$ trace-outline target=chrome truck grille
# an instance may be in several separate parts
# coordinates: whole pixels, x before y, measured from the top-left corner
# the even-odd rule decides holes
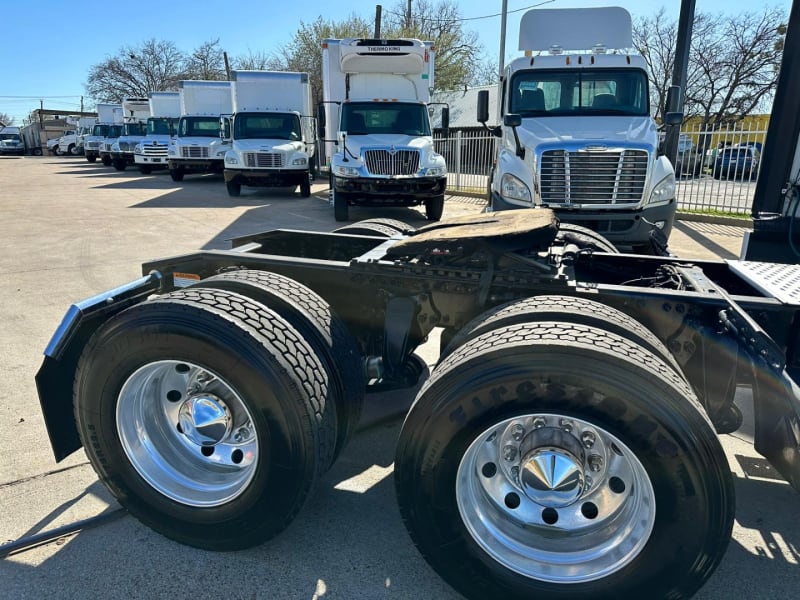
[[[541,203],[564,204],[637,204],[642,198],[647,175],[648,152],[638,150],[606,151],[601,152],[552,150],[542,153],[540,172]]]
[[[243,153],[244,163],[246,167],[257,168],[282,168],[284,165],[284,155],[279,153],[251,152]]]
[[[153,144],[144,144],[142,147],[142,151],[143,155],[152,156],[157,156],[166,157],[168,153],[168,148],[166,144],[161,143],[157,145]]]
[[[132,142],[122,141],[124,142],[119,142],[119,148],[121,152],[133,152],[136,144],[136,142]]]
[[[182,146],[181,149],[181,158],[208,158],[209,154],[208,147],[192,146]]]
[[[85,149],[87,149],[96,150],[100,148],[100,142],[96,141],[88,141],[84,143]]]
[[[109,143],[105,143],[107,144],[104,144],[103,148],[105,152],[111,152],[112,146],[113,145]]]
[[[419,152],[414,150],[399,150],[395,151],[379,150],[364,150],[365,165],[369,173],[373,175],[391,176],[396,175],[413,175],[419,170]]]

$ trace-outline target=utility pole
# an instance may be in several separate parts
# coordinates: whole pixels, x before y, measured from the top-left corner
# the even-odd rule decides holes
[[[407,4],[406,23],[406,27],[407,33],[411,31],[412,14],[411,10],[412,0],[408,0]]]
[[[82,95],[80,98],[80,112],[83,113],[84,111],[84,98]]]
[[[224,51],[223,54],[224,61],[226,72],[226,76],[228,81],[230,81],[231,77],[231,71],[228,57],[227,52]]]
[[[374,38],[379,40],[381,36],[381,25],[382,5],[376,5],[376,14],[375,19]]]
[[[504,66],[505,41],[506,33],[507,11],[507,0],[502,0],[501,19],[500,45],[499,66],[499,77],[502,77]]]

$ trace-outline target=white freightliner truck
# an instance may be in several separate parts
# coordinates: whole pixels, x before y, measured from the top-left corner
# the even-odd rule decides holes
[[[66,132],[59,139],[57,143],[57,154],[71,155],[74,156],[83,153],[84,147],[84,139],[92,130],[97,120],[95,117],[79,117],[76,128]]]
[[[312,113],[311,87],[307,73],[263,71],[232,71],[233,117],[223,139],[232,145],[225,155],[224,175],[229,196],[240,196],[241,186],[266,187],[299,186],[301,197],[310,197],[310,184],[316,152],[316,119]]]
[[[181,110],[181,114],[176,134],[170,141],[168,152],[168,168],[173,181],[182,181],[186,173],[222,173],[224,168],[223,162],[227,146],[220,141],[220,117],[232,113],[231,84],[227,81],[195,80],[184,80],[179,83]]]
[[[93,163],[98,159],[103,148],[104,142],[110,131],[112,125],[118,125],[122,123],[123,114],[121,104],[105,103],[97,103],[96,108],[98,115],[96,124],[93,127],[91,134],[84,139],[84,155],[89,163]],[[110,154],[108,161],[107,165],[110,165]],[[113,137],[118,137],[118,133]]]
[[[146,123],[150,115],[150,109],[149,98],[125,98],[122,102],[124,117],[124,121],[119,138],[112,144],[111,153],[113,167],[119,171],[124,171],[128,165],[134,165],[134,147],[143,139],[146,133]]]
[[[167,169],[169,143],[176,130],[181,111],[180,106],[180,92],[151,92],[149,98],[150,116],[147,121],[146,130],[146,136],[134,147],[134,161],[142,174],[149,174],[154,169]]]
[[[348,220],[348,206],[412,206],[425,204],[427,218],[436,222],[442,215],[447,175],[445,159],[434,150],[429,111],[429,105],[434,83],[434,67],[435,49],[432,43],[413,39],[348,39],[324,39],[322,47],[323,107],[320,113],[326,160],[330,167],[330,199],[337,221]],[[442,127],[448,129],[449,113],[443,108]]]
[[[519,49],[527,54],[506,65],[499,87],[499,127],[494,130],[501,140],[489,184],[490,210],[544,207],[552,208],[560,220],[589,227],[618,245],[639,249],[650,248],[651,233],[658,229],[668,238],[676,212],[674,170],[667,158],[659,153],[658,132],[650,111],[646,59],[625,50],[632,47],[630,14],[620,7],[579,9],[539,9],[526,12],[520,23]],[[485,124],[488,119],[488,91],[479,94],[478,121]]]

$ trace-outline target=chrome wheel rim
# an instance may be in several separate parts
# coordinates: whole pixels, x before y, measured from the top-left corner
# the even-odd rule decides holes
[[[146,364],[133,373],[124,383],[119,394],[116,409],[116,423],[121,445],[132,466],[151,487],[172,500],[192,507],[214,507],[231,501],[244,491],[254,476],[259,454],[259,445],[251,413],[235,389],[216,374],[205,368],[185,361],[166,360]]]
[[[524,415],[502,421],[480,433],[466,451],[458,467],[456,483],[456,499],[460,515],[471,537],[492,558],[510,570],[532,579],[563,584],[587,582],[605,577],[621,569],[637,557],[648,541],[654,525],[656,509],[653,487],[643,465],[625,444],[607,431],[589,422],[563,415],[544,413]]]

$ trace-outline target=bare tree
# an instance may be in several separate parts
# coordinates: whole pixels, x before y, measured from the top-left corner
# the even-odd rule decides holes
[[[117,55],[91,67],[85,86],[89,96],[100,102],[118,102],[125,97],[146,97],[149,92],[176,90],[180,79],[185,78],[187,59],[186,55],[175,47],[172,42],[151,39],[138,46],[126,46],[120,49]]]
[[[185,67],[184,78],[198,80],[223,80],[227,79],[227,75],[224,62],[224,52],[219,43],[219,38],[203,43],[191,53],[187,57]]]
[[[271,56],[267,53],[263,51],[254,51],[249,49],[247,54],[235,57],[231,61],[234,69],[243,70],[269,70],[269,66],[271,63]]]
[[[713,127],[720,123],[737,121],[754,112],[767,110],[776,85],[785,31],[786,16],[782,10],[775,8],[766,8],[760,13],[746,13],[733,16],[698,14],[694,22],[686,89],[684,111],[687,117],[699,116],[704,126]],[[667,19],[662,8],[655,16],[637,20],[634,25],[634,45],[647,61],[650,72],[651,101],[656,106],[656,116],[662,116],[666,90],[672,79],[677,29],[675,21]]]
[[[4,113],[0,113],[0,124],[7,126],[9,126],[13,125],[14,119],[14,118],[9,115],[8,114],[3,112]]]

